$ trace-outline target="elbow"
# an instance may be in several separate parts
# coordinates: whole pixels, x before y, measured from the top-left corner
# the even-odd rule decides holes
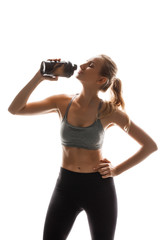
[[[9,112],[13,115],[17,114],[15,113],[17,112],[14,112],[9,106],[8,111]]]
[[[149,150],[147,151],[154,152],[158,150],[158,146],[157,145],[154,141],[153,143],[151,143],[143,146],[147,149]]]
[[[154,147],[154,151],[157,151],[158,149],[158,147],[156,143],[155,143]]]
[[[154,141],[153,143],[152,150],[155,151],[159,150],[158,149],[158,147],[156,143]]]

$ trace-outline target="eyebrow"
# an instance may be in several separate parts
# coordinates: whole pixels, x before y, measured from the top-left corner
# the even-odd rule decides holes
[[[95,65],[95,62],[93,61],[89,61],[90,62],[94,63]],[[88,59],[87,61],[86,59],[87,63],[88,61]]]

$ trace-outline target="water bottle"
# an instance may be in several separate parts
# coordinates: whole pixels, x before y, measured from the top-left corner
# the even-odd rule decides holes
[[[72,63],[68,61],[63,61],[55,59],[49,59],[46,61],[42,61],[40,67],[41,74],[44,76],[48,76],[51,77],[55,76],[66,77],[68,78],[72,76],[74,72],[77,68],[77,65]]]

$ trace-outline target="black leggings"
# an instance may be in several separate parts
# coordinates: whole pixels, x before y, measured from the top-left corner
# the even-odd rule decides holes
[[[43,240],[65,240],[68,236],[70,231],[77,216],[80,212],[84,210],[86,212],[90,231],[92,240],[113,240],[116,226],[117,216],[117,199],[115,187],[113,177],[103,179],[99,172],[85,173],[81,173],[75,172],[65,169],[61,167],[57,181],[50,202],[45,220],[43,236]]]

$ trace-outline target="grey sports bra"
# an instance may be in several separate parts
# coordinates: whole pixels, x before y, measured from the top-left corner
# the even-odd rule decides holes
[[[70,107],[73,100],[78,94],[78,92],[71,100],[68,106],[65,114],[63,119],[61,123],[61,127],[60,131],[61,141],[62,145],[74,147],[89,149],[94,150],[102,148],[102,146],[104,138],[104,134],[105,132],[100,120],[100,119],[97,118],[94,123],[89,126],[85,127],[74,126],[68,123],[67,118],[68,112]],[[102,103],[102,99],[98,107],[98,112],[97,116],[99,113],[99,108],[100,110]]]

